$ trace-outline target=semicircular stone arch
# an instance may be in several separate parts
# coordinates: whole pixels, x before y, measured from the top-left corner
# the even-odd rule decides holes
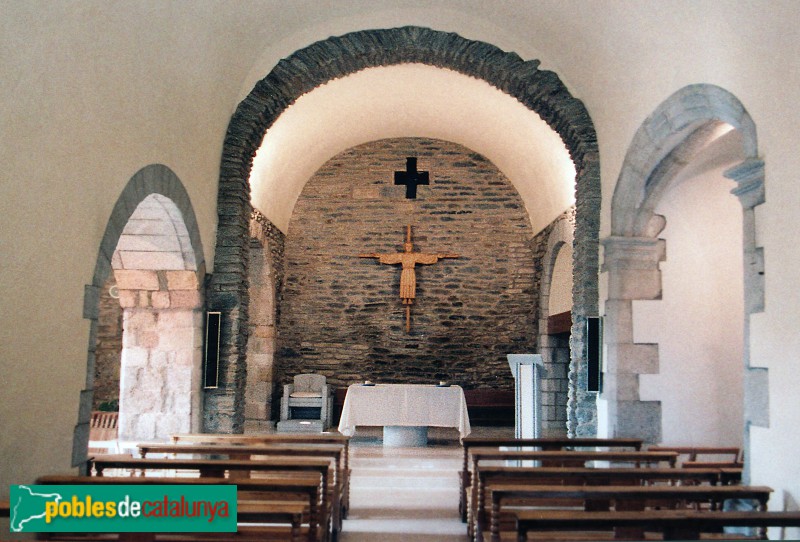
[[[73,440],[73,466],[85,467],[89,434],[89,426],[92,409],[96,359],[95,352],[97,341],[101,301],[121,264],[114,260],[120,258],[120,240],[132,233],[130,228],[131,218],[142,212],[142,208],[155,203],[158,207],[176,210],[170,215],[166,210],[162,214],[168,229],[176,230],[176,225],[180,222],[180,233],[187,235],[189,239],[173,257],[179,256],[183,263],[182,270],[190,270],[194,276],[195,292],[199,292],[205,273],[205,262],[198,223],[188,193],[177,175],[167,166],[160,164],[151,164],[137,171],[128,182],[114,205],[101,242],[91,284],[85,286],[83,316],[90,321],[90,336],[85,389],[81,392],[79,412]]]
[[[210,307],[225,312],[220,353],[220,388],[206,395],[205,414],[206,430],[240,433],[244,424],[243,404],[245,387],[248,314],[248,226],[251,215],[249,176],[253,158],[268,128],[300,96],[329,81],[368,68],[410,63],[419,63],[448,69],[483,80],[514,98],[541,116],[562,139],[575,165],[577,210],[575,254],[576,270],[573,317],[573,339],[579,347],[574,349],[570,373],[574,385],[570,393],[569,434],[592,435],[596,432],[594,397],[584,393],[580,384],[585,374],[585,348],[583,344],[583,322],[587,314],[596,314],[598,309],[598,248],[600,205],[600,175],[596,135],[592,121],[583,103],[572,96],[555,72],[539,70],[539,60],[525,61],[518,56],[486,43],[466,39],[458,35],[420,27],[404,27],[354,32],[315,43],[280,61],[239,105],[230,122],[223,147],[218,197],[218,226],[214,273],[207,295]]]
[[[745,318],[745,432],[750,424],[767,425],[768,408],[759,399],[768,396],[765,369],[749,368],[749,314],[764,310],[764,270],[762,249],[756,246],[754,208],[764,202],[764,162],[759,159],[755,124],[741,102],[730,92],[714,85],[698,84],[683,87],[668,98],[645,120],[635,135],[624,161],[612,201],[612,235],[603,240],[604,252],[603,270],[608,276],[608,294],[605,306],[605,337],[607,360],[605,364],[603,397],[606,401],[608,425],[601,436],[638,436],[652,443],[661,440],[661,410],[658,401],[640,401],[638,375],[657,372],[659,362],[658,345],[633,343],[633,300],[661,299],[661,273],[658,265],[666,258],[665,242],[657,237],[665,225],[664,218],[654,214],[653,210],[683,161],[691,157],[693,149],[703,144],[719,124],[728,124],[741,134],[743,162],[725,172],[725,176],[739,183],[732,193],[738,197],[743,208],[743,231]],[[747,433],[745,434],[745,457],[749,456]]]

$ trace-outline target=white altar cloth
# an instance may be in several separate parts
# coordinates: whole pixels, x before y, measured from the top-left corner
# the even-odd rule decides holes
[[[442,387],[431,385],[401,384],[380,384],[372,386],[355,384],[348,387],[338,428],[343,435],[352,436],[355,432],[356,426],[419,426],[450,427],[457,428],[462,438],[468,435],[471,431],[463,389],[459,386]]]

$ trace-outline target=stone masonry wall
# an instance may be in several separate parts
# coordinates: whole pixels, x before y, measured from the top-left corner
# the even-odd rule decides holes
[[[122,322],[123,311],[119,301],[110,295],[109,290],[116,283],[112,275],[100,291],[99,295],[97,327],[95,354],[95,368],[92,406],[92,410],[116,410],[118,406],[119,394],[120,364],[122,348]]]
[[[491,162],[461,146],[440,140],[416,138],[380,140],[347,150],[329,161],[310,179],[295,207],[285,246],[285,279],[278,338],[277,379],[287,383],[296,372],[323,373],[338,388],[367,379],[379,382],[436,382],[444,380],[469,388],[514,389],[505,354],[536,351],[538,330],[532,232],[525,208],[514,187]],[[403,250],[407,224],[412,224],[414,250],[429,253],[457,253],[461,257],[417,267],[417,298],[411,310],[411,332],[406,334],[404,309],[399,298],[400,267],[358,257],[359,253],[395,253]],[[418,156],[418,170],[430,172],[430,186],[419,186],[416,200],[405,199],[405,187],[393,185],[394,172],[404,170],[408,156]]]

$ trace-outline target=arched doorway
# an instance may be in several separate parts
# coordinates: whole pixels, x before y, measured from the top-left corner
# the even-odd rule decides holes
[[[240,405],[244,404],[248,321],[247,254],[248,235],[243,235],[250,221],[249,178],[252,161],[267,129],[298,97],[329,81],[370,67],[417,63],[448,69],[486,81],[539,114],[562,139],[573,160],[576,172],[577,202],[575,260],[577,268],[574,295],[570,399],[568,405],[569,432],[578,435],[594,435],[596,431],[595,395],[586,392],[586,348],[583,340],[585,316],[597,312],[598,239],[600,195],[599,169],[596,139],[590,117],[582,103],[571,96],[556,74],[538,69],[538,61],[524,61],[512,53],[506,53],[489,44],[467,40],[455,34],[414,27],[357,32],[319,42],[295,53],[280,63],[242,102],[231,120],[224,145],[218,199],[219,219],[215,270],[226,269],[215,274],[208,292],[209,307],[226,312],[222,336],[220,389],[206,395],[205,420],[207,430],[237,432],[243,430],[244,416]]]
[[[674,383],[682,379],[685,392],[694,380],[707,387],[720,385],[707,405],[726,404],[723,395],[734,393],[739,411],[744,402],[747,421],[761,423],[766,409],[751,400],[749,393],[759,381],[758,371],[749,370],[748,347],[748,315],[763,308],[763,268],[755,242],[754,207],[763,201],[763,163],[758,160],[754,123],[737,99],[725,90],[709,85],[690,85],[670,96],[645,122],[636,135],[622,169],[612,203],[612,236],[603,241],[605,252],[604,271],[608,273],[609,292],[605,310],[607,326],[604,341],[608,353],[601,404],[604,414],[601,434],[612,436],[644,436],[649,443],[678,438],[676,430],[663,428],[676,426],[675,405],[667,416],[653,389],[655,382],[649,375],[658,374],[663,366],[662,357],[688,356],[675,350],[676,339],[654,333],[645,338],[633,325],[646,329],[649,311],[633,301],[664,299],[659,318],[667,318],[663,305],[673,305],[672,318],[682,309],[686,319],[696,318],[690,328],[696,364],[713,366],[713,356],[727,357],[725,374],[738,373],[738,378],[692,378],[690,365],[684,365],[685,375],[663,376]],[[717,284],[728,291],[716,291],[714,299],[731,298],[724,311],[736,313],[734,297],[738,297],[738,316],[724,324],[725,337],[708,335],[719,324],[699,311],[705,303],[699,293],[691,288],[693,267],[698,271],[697,278],[707,289]],[[682,271],[671,265],[663,278],[660,263],[667,260],[666,238],[675,251],[674,261],[683,262]],[[722,246],[721,236],[739,249],[735,258],[708,250]],[[723,353],[704,352],[710,344],[728,343]],[[729,191],[738,196],[745,214],[730,206],[736,201]],[[719,444],[727,438],[716,428],[713,432]],[[733,274],[720,280],[720,265]],[[677,330],[679,326],[661,320],[660,326]],[[744,278],[741,271],[742,246],[745,254]],[[739,182],[725,187],[725,177]],[[717,212],[721,222],[707,221]],[[655,341],[664,341],[664,353]],[[746,369],[742,384],[742,358]],[[744,318],[744,337],[739,333]]]
[[[539,318],[539,348],[545,367],[541,383],[542,395],[542,430],[544,436],[561,436],[566,430],[566,405],[569,388],[570,339],[572,326],[573,286],[573,271],[574,211],[570,211],[556,222],[547,236],[547,250],[543,259],[543,274],[540,287]]]
[[[81,397],[81,408],[75,434],[73,461],[78,466],[85,459],[89,433],[89,418],[93,404],[93,387],[99,364],[119,363],[120,438],[125,439],[142,439],[163,437],[176,430],[199,429],[201,397],[200,377],[201,355],[201,287],[205,268],[198,228],[189,198],[180,181],[169,168],[158,164],[144,167],[131,178],[112,211],[100,249],[92,284],[86,287],[84,316],[91,321],[91,334],[87,370],[87,386]],[[101,303],[108,304],[110,299],[118,303],[122,311],[121,347],[119,359],[97,358],[98,330],[105,323]],[[112,285],[114,289],[113,295],[107,291]]]

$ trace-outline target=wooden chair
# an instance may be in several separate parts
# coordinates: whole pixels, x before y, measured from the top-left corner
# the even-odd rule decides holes
[[[90,454],[95,453],[119,453],[118,432],[118,412],[92,411],[90,421],[89,446],[88,450]]]

